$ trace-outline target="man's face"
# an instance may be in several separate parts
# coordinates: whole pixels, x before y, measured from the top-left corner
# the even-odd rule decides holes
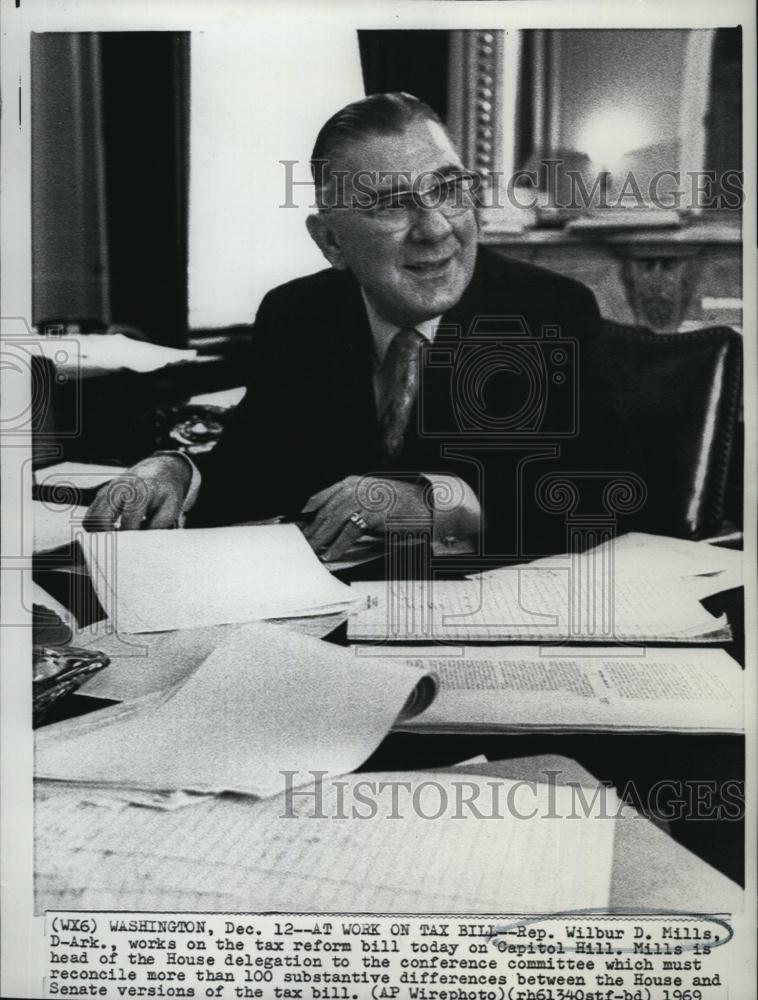
[[[358,207],[334,208],[318,216],[319,245],[334,267],[351,270],[378,313],[388,321],[406,326],[443,314],[458,302],[472,277],[476,258],[478,231],[474,207],[458,207],[453,213],[438,207],[425,207],[415,199],[412,211],[391,211],[385,215]],[[353,196],[366,204],[368,189],[385,194],[395,186],[410,187],[418,179],[422,190],[432,175],[445,175],[464,169],[444,130],[436,123],[423,118],[410,124],[403,131],[386,135],[371,135],[349,142],[332,157],[332,171],[345,171],[345,204],[352,205]]]

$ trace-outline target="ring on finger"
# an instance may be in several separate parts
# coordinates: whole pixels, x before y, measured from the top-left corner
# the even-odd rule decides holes
[[[350,515],[349,520],[352,523],[357,526],[360,530],[364,532],[368,530],[368,525],[366,521],[360,512],[356,511]]]

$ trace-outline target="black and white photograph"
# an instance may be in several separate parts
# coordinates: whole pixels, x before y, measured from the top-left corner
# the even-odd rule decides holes
[[[751,1000],[755,995],[756,552],[755,13],[749,3],[326,3],[63,3],[3,0],[2,281],[2,989],[3,996],[290,997],[305,1000]]]

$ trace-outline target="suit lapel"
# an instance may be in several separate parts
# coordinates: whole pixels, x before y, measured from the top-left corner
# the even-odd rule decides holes
[[[482,273],[483,266],[482,257],[483,252],[480,247],[478,254],[478,259],[471,281],[465,290],[460,300],[443,316],[440,325],[449,327],[454,326],[460,327],[455,335],[458,339],[467,337],[468,327],[473,317],[477,316],[480,311],[480,305],[482,297],[482,289],[484,281]]]
[[[334,301],[333,319],[326,334],[328,347],[324,354],[328,359],[329,370],[326,384],[331,392],[340,428],[349,450],[355,453],[379,455],[381,450],[379,428],[375,406],[373,382],[373,342],[365,307],[358,283],[349,272],[340,272],[337,277]]]
[[[441,319],[434,345],[424,345],[422,359],[420,392],[423,396],[423,412],[420,411],[418,400],[411,419],[407,448],[414,458],[421,454],[439,461],[441,447],[446,443],[444,437],[424,434],[424,425],[437,430],[448,427],[454,429],[456,425],[453,397],[454,387],[449,377],[450,370],[445,367],[430,366],[424,362],[424,358],[429,352],[446,344],[457,345],[466,338],[471,320],[480,313],[482,280],[480,263],[478,264],[470,282],[461,298]]]

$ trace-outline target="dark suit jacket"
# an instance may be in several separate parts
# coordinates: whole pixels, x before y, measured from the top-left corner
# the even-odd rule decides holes
[[[534,499],[543,475],[563,468],[588,472],[636,467],[625,443],[628,437],[603,392],[601,373],[590,371],[581,349],[600,332],[600,319],[593,293],[578,283],[538,267],[502,258],[480,248],[474,277],[458,304],[445,315],[433,345],[424,345],[419,399],[401,458],[391,471],[456,473],[473,485],[485,512],[487,552],[525,555],[565,549],[565,518]],[[313,493],[351,474],[382,473],[383,459],[372,384],[372,337],[360,289],[352,274],[331,269],[281,285],[265,296],[256,317],[247,392],[215,449],[201,466],[203,483],[191,524],[224,524],[297,512]]]

